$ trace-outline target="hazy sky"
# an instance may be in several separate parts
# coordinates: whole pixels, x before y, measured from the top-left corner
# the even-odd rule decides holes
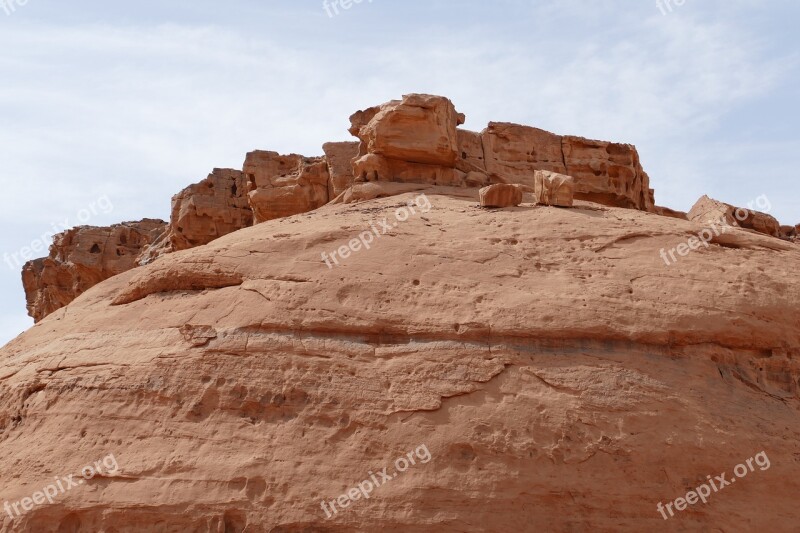
[[[368,0],[325,11],[322,0],[137,1],[131,2],[40,0],[6,0],[0,11],[0,218],[0,255],[0,345],[28,327],[19,270],[9,258],[56,225],[77,225],[79,213],[106,197],[114,209],[96,209],[87,223],[101,225],[147,217],[168,219],[171,196],[217,167],[240,168],[247,150],[262,149],[320,155],[323,142],[348,139],[348,116],[354,111],[415,91],[447,95],[467,117],[466,128],[481,130],[489,120],[519,122],[556,132],[636,144],[660,204],[687,211],[702,193],[740,206],[767,194],[775,216],[785,224],[800,222],[798,75],[800,2],[793,0],[687,0],[659,8],[655,0],[560,0],[544,1]]]

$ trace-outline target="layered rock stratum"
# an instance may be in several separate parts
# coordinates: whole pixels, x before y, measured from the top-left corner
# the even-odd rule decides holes
[[[800,326],[800,249],[784,227],[774,236],[767,220],[750,211],[720,233],[708,232],[708,212],[729,209],[705,201],[690,215],[655,206],[648,179],[632,146],[553,136],[541,130],[493,125],[480,135],[457,128],[464,118],[442,97],[414,95],[354,114],[351,129],[361,144],[326,146],[323,159],[263,152],[248,156],[242,175],[256,226],[239,228],[212,223],[203,215],[175,217],[150,244],[172,242],[180,218],[182,235],[202,234],[206,243],[161,253],[85,290],[0,350],[0,502],[19,503],[51,483],[112,454],[118,466],[20,514],[0,514],[0,531],[63,532],[247,532],[796,531],[800,485]],[[575,201],[571,208],[537,205],[528,193],[519,207],[486,210],[479,206],[479,188],[494,183],[534,188],[537,169],[573,177]],[[757,468],[708,499],[665,519],[657,508],[743,463],[763,451],[771,467]],[[242,210],[237,193],[205,196]],[[701,235],[709,239],[684,255],[680,247]],[[665,262],[663,251],[677,250],[678,261]],[[356,497],[367,479],[379,486]]]

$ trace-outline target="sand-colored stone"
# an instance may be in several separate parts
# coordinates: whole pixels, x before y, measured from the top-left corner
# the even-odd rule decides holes
[[[488,173],[504,177],[507,181],[534,187],[534,172],[539,169],[572,176],[575,180],[575,198],[591,201],[607,205],[652,211],[654,207],[653,194],[649,186],[649,178],[642,168],[637,151],[633,146],[602,141],[596,141],[574,136],[560,136],[538,128],[513,124],[492,122],[483,133],[483,145]]]
[[[329,201],[329,171],[325,158],[308,158],[297,154],[283,155],[270,151],[255,151],[247,154],[243,171],[248,180],[249,200],[256,224],[307,212],[318,208]]]
[[[742,221],[669,266],[658,253],[681,245],[736,208],[705,198],[687,215],[654,205],[654,193],[632,146],[554,135],[535,128],[493,122],[482,134],[455,128],[464,119],[444,97],[412,95],[353,114],[351,131],[361,143],[328,143],[324,159],[257,151],[248,155],[243,172],[221,170],[176,196],[170,228],[158,220],[73,230],[58,237],[49,257],[25,265],[25,286],[37,325],[0,350],[0,502],[17,502],[113,453],[120,469],[84,483],[14,519],[0,507],[0,533],[116,533],[485,532],[794,531],[800,480],[797,443],[800,438],[800,250],[791,231],[764,214],[747,211]],[[763,452],[768,454],[772,468],[758,471],[666,522],[656,509],[717,475]],[[573,209],[480,209],[477,204],[518,205],[551,171],[575,178]],[[322,509],[347,491],[423,444],[431,456],[331,517]],[[542,181],[539,191],[553,204],[566,203],[567,191]],[[134,269],[136,259],[151,244],[160,259]],[[242,180],[246,181],[248,207],[243,204]],[[246,228],[249,211],[258,225]]]
[[[207,244],[215,239],[253,224],[253,214],[248,202],[247,180],[241,171],[229,169],[214,169],[205,180],[188,187],[173,197],[169,228],[159,239],[144,251],[138,261],[141,264],[146,264],[165,254]]]
[[[351,132],[361,140],[367,153],[379,155],[388,159],[428,165],[454,166],[458,155],[457,126],[464,122],[464,117],[457,112],[452,102],[445,97],[419,94],[404,95],[403,100],[395,100],[367,111],[358,112],[351,117]]]
[[[727,225],[744,228],[775,237],[780,237],[780,223],[770,215],[745,208],[741,208],[715,200],[707,196],[702,196],[688,213],[689,220],[707,225],[724,221]]]
[[[536,203],[542,205],[562,207],[572,207],[574,202],[575,186],[575,180],[570,176],[542,170],[536,170],[534,176],[535,183],[534,188],[534,195]]]
[[[658,215],[667,217],[674,218],[681,220],[688,220],[688,213],[672,209],[667,207],[661,206],[655,206],[653,212]]]
[[[328,166],[329,174],[329,199],[334,199],[347,189],[352,186],[354,180],[353,161],[359,156],[359,142],[332,142],[323,144],[323,148]]]
[[[37,322],[71,302],[87,290],[98,283],[135,267],[137,259],[144,249],[164,234],[167,225],[163,221],[146,219],[139,222],[128,222],[106,227],[80,226],[56,235],[48,257],[31,261],[24,265],[22,275],[23,285],[26,295],[28,313]]]
[[[466,173],[474,172],[476,171],[487,175],[486,163],[484,155],[483,140],[481,133],[461,129],[457,129],[457,137],[458,155],[456,163],[456,168]]]
[[[791,531],[800,486],[799,439],[800,283],[796,283],[800,254],[796,245],[733,227],[725,246],[713,244],[666,268],[657,253],[703,228],[700,224],[577,201],[573,209],[476,210],[477,189],[425,189],[433,208],[413,216],[332,270],[320,258],[415,199],[418,191],[360,203],[327,206],[305,216],[259,224],[102,282],[0,350],[0,501],[18,501],[51,482],[113,453],[120,472],[75,488],[13,523],[0,513],[0,531],[55,533],[62,531],[162,532],[167,531],[401,531],[430,532],[741,530]],[[744,461],[765,450],[772,468],[755,472],[666,523],[655,507]],[[320,501],[331,500],[424,443],[433,460],[415,466],[328,520]],[[225,287],[214,280],[233,275]]]
[[[508,184],[495,184],[482,188],[479,192],[480,206],[486,208],[495,208],[514,207],[520,205],[523,199],[523,192],[522,188],[516,185]]]

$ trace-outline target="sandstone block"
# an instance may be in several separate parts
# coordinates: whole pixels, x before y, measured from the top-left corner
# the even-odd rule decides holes
[[[476,171],[486,174],[486,164],[484,156],[483,141],[481,133],[461,129],[457,129],[458,158],[456,164],[456,168],[468,174]]]
[[[358,112],[351,117],[351,132],[363,142],[367,153],[380,155],[386,158],[415,163],[453,167],[458,157],[458,147],[456,127],[464,121],[463,115],[457,113],[452,102],[444,97],[419,94],[405,95],[402,100],[391,101],[376,108]]]
[[[523,199],[523,190],[518,186],[511,184],[495,184],[482,188],[479,193],[480,197],[480,206],[486,208],[495,208],[514,207],[520,205]]]
[[[572,176],[575,181],[575,198],[612,206],[652,211],[654,207],[653,194],[649,186],[649,178],[640,165],[638,153],[633,146],[602,141],[595,141],[573,136],[561,136],[536,128],[507,123],[490,123],[482,135],[487,172],[501,176],[510,182],[524,184],[534,188],[534,172],[539,169]]]
[[[354,161],[359,155],[359,142],[331,142],[323,145],[323,149],[328,166],[328,171],[330,176],[329,185],[329,198],[332,200],[338,196],[352,185],[354,180],[354,174],[353,165]]]
[[[534,189],[534,196],[537,204],[552,206],[567,207],[572,207],[575,189],[575,182],[573,177],[548,171],[535,171],[534,178],[535,182]]]
[[[326,158],[308,158],[297,154],[283,155],[269,151],[255,151],[247,154],[243,171],[248,181],[249,203],[254,215],[255,224],[271,220],[291,216],[316,209],[329,202],[328,183],[330,177]]]
[[[674,218],[681,220],[688,220],[688,214],[684,212],[671,209],[666,207],[660,206],[655,206],[653,212],[658,215],[667,217]]]

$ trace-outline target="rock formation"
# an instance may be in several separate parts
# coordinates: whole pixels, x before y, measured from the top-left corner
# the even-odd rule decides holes
[[[703,196],[698,201],[689,212],[688,219],[706,225],[723,221],[730,226],[744,228],[775,237],[781,237],[780,223],[770,215],[744,208],[737,207]]]
[[[523,202],[523,191],[520,186],[511,184],[495,184],[480,189],[479,193],[480,205],[485,208],[501,208],[518,206]]]
[[[326,144],[319,158],[259,151],[248,154],[242,172],[221,169],[175,196],[170,224],[151,220],[103,228],[78,228],[57,236],[49,257],[28,263],[23,274],[29,307],[38,324],[0,350],[0,502],[0,532],[318,532],[697,531],[795,531],[800,477],[798,454],[800,395],[800,247],[793,243],[798,231],[765,214],[702,198],[689,215],[654,205],[653,192],[633,146],[565,136],[514,124],[492,123],[481,134],[457,128],[465,119],[445,97],[410,95],[352,115],[350,131],[360,142]],[[761,451],[773,467],[751,468],[747,478],[669,518],[658,510],[713,477],[752,461]],[[119,467],[46,498],[39,492],[111,454]],[[722,216],[732,227],[667,265],[658,250],[677,249]],[[572,209],[549,209],[527,202],[519,209],[481,210],[475,205],[517,205],[531,191],[545,204],[572,205]],[[334,267],[324,259],[343,249]]]
[[[558,135],[536,128],[514,124],[493,122],[481,133],[457,128],[466,120],[449,99],[439,96],[414,94],[352,114],[349,132],[360,141],[328,143],[323,146],[324,156],[281,155],[267,150],[248,153],[242,170],[217,169],[205,180],[187,188],[174,197],[169,229],[138,254],[134,262],[118,262],[107,270],[119,273],[121,269],[149,263],[166,254],[207,244],[215,239],[253,224],[313,211],[330,202],[351,203],[384,197],[430,186],[448,186],[478,190],[491,184],[517,184],[534,193],[537,170],[572,176],[574,198],[605,205],[637,209],[686,220],[686,214],[654,205],[654,194],[634,146]],[[63,289],[74,284],[56,263],[40,260],[25,268],[25,286],[29,307],[34,304],[37,320],[68,303],[81,292]],[[697,220],[723,214],[737,225],[786,239],[796,239],[796,232],[782,231],[776,219],[751,210],[743,221],[735,220],[735,207],[703,198],[691,215]],[[545,204],[572,205],[567,185]],[[84,290],[104,277],[82,276],[79,284]]]
[[[328,190],[330,200],[335,199],[353,185],[354,178],[353,167],[353,160],[358,157],[359,151],[359,142],[333,142],[324,144],[323,147],[330,177]]]
[[[800,283],[795,283],[800,257],[798,245],[733,227],[724,246],[713,243],[667,267],[657,253],[702,230],[701,224],[577,200],[573,208],[475,209],[479,190],[408,184],[361,183],[365,186],[398,185],[422,189],[355,204],[336,203],[302,217],[271,221],[237,231],[201,247],[172,254],[102,282],[0,350],[0,502],[19,503],[47,485],[113,453],[120,468],[57,495],[53,504],[36,505],[19,517],[0,508],[0,531],[34,533],[101,531],[119,533],[201,532],[404,531],[435,533],[535,531],[794,531],[800,480],[797,443],[800,438]],[[665,521],[657,509],[723,472],[731,481],[734,468],[764,451],[772,462]],[[320,256],[349,243],[374,225],[383,235],[331,270]],[[432,208],[400,222],[396,213],[424,193]],[[373,476],[380,484],[358,500],[339,497]],[[432,459],[410,465],[398,460],[425,445]]]
[[[534,172],[534,196],[537,204],[562,207],[572,207],[574,202],[575,181],[573,177],[548,171],[539,170]]]
[[[151,262],[163,254],[204,245],[219,237],[253,225],[253,213],[249,205],[247,193],[247,180],[241,171],[229,169],[215,169],[205,180],[188,187],[173,197],[169,228],[158,241],[145,251],[139,261],[142,265]]]
[[[297,154],[283,155],[268,151],[255,151],[248,154],[243,167],[248,181],[250,205],[252,209],[255,223],[259,223],[303,213],[319,208],[329,201],[329,170],[325,158],[308,158]]]
[[[71,302],[87,290],[100,282],[133,268],[141,252],[165,232],[166,225],[163,221],[146,219],[139,222],[129,222],[107,227],[81,226],[56,235],[48,257],[31,261],[24,265],[22,274],[29,315],[37,322]]]

